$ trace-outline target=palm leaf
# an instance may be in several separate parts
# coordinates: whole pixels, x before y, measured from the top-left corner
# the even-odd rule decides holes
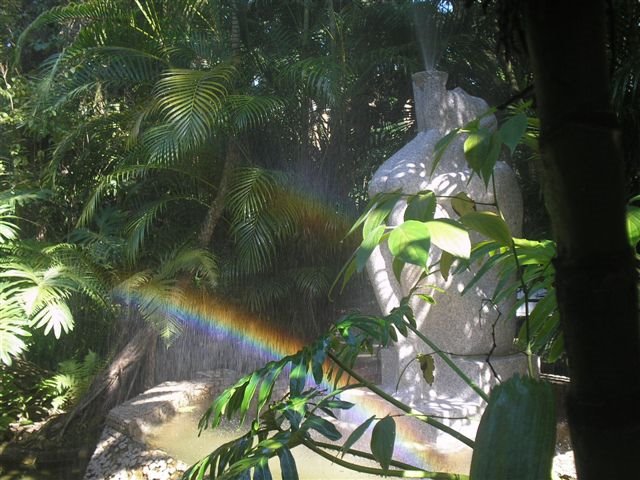
[[[183,69],[173,69],[164,73],[162,79],[155,85],[154,94],[157,107],[163,116],[165,121],[173,126],[180,137],[193,144],[201,144],[210,136],[215,127],[219,126],[220,113],[234,75],[235,69],[229,65],[219,64],[209,71],[199,71]]]

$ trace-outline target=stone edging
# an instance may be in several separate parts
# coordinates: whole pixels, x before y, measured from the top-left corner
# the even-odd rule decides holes
[[[166,421],[175,415],[181,408],[209,400],[238,379],[238,373],[231,370],[221,369],[209,372],[200,372],[194,380],[177,382],[165,382],[114,408],[107,417],[105,427],[85,473],[84,480],[178,480],[189,466],[174,459],[164,451],[151,448],[144,444],[150,428]]]

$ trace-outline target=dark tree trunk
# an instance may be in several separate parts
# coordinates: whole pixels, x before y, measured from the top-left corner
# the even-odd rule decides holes
[[[123,347],[119,350],[106,369],[93,381],[91,386],[77,406],[67,414],[62,431],[62,434],[72,422],[83,422],[90,421],[100,425],[108,413],[112,408],[153,385],[152,373],[155,367],[152,363],[155,352],[155,346],[158,340],[158,334],[151,326],[142,324],[134,331],[128,329],[129,339]]]
[[[569,362],[571,384],[567,402],[570,428],[574,446],[578,476],[582,480],[612,478],[637,478],[640,449],[640,418],[635,410],[640,403],[640,345],[637,298],[637,281],[632,252],[626,238],[624,185],[620,144],[616,121],[609,104],[610,94],[606,53],[605,1],[563,2],[552,0],[531,0],[526,3],[525,16],[528,46],[534,70],[537,105],[542,131],[541,138],[545,199],[558,248],[555,264],[558,302]]]
[[[233,171],[239,163],[240,155],[239,149],[233,140],[230,140],[228,146],[223,168],[216,195],[209,209],[198,238],[198,242],[202,248],[207,248],[210,244],[216,227],[218,222],[221,217],[225,207],[226,198],[229,188],[230,177]]]

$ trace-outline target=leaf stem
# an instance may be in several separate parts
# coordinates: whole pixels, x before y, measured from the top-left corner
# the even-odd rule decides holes
[[[380,388],[365,379],[356,372],[346,366],[336,355],[331,352],[326,353],[337,365],[360,383],[361,383],[368,389],[386,401],[399,409],[423,422],[436,428],[450,435],[466,445],[472,448],[474,447],[474,441],[452,428],[434,419],[430,416],[411,407],[396,399]]]
[[[408,478],[424,478],[436,480],[468,480],[468,475],[440,472],[431,472],[419,469],[415,467],[391,460],[391,464],[395,466],[403,465],[401,470],[392,470],[369,467],[350,462],[326,452],[318,447],[338,449],[338,447],[323,443],[316,442],[312,443],[306,440],[301,443],[315,453],[332,462],[355,471],[381,476]],[[348,453],[367,458],[374,459],[372,455],[366,454],[366,452],[354,451],[350,449]]]

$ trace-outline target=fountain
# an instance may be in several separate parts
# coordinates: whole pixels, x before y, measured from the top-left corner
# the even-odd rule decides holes
[[[522,200],[514,173],[505,162],[498,162],[494,171],[497,198],[477,175],[473,175],[464,158],[462,137],[456,138],[447,149],[433,172],[435,144],[448,132],[486,113],[488,106],[482,99],[469,95],[460,88],[446,90],[447,73],[432,70],[418,73],[413,76],[418,133],[415,138],[385,162],[374,175],[369,188],[370,195],[400,190],[408,195],[431,189],[437,196],[450,197],[464,191],[478,203],[493,203],[496,199],[513,235],[520,235],[522,216]],[[513,340],[516,330],[515,319],[507,319],[499,313],[508,311],[512,301],[497,306],[489,302],[498,280],[495,276],[487,275],[462,297],[460,293],[474,277],[477,268],[445,279],[437,274],[422,281],[423,285],[434,285],[446,292],[435,296],[435,305],[413,298],[411,302],[420,331],[450,356],[462,370],[487,393],[499,379],[527,371],[526,357],[513,351]],[[445,423],[473,438],[484,406],[483,400],[464,383],[439,357],[435,356],[435,379],[431,387],[424,381],[418,362],[412,361],[419,354],[430,354],[428,347],[418,340],[401,338],[398,343],[381,351],[382,383],[385,389],[404,402],[424,412],[444,418]],[[393,272],[391,255],[384,245],[375,249],[369,260],[367,270],[382,312],[388,314],[405,297],[416,282],[421,269],[406,265],[398,282]],[[466,450],[470,461],[471,450],[446,434],[430,429],[425,438],[439,453],[450,454]],[[436,218],[457,218],[449,201],[441,198],[436,211]],[[400,225],[407,202],[400,199],[391,214],[389,224]],[[496,118],[492,115],[482,117],[481,126],[495,128]],[[439,258],[440,251],[432,246],[431,257],[435,263]]]
[[[188,336],[199,340],[197,349],[190,350],[189,361],[177,366],[177,370],[156,372],[162,380],[170,380],[113,410],[86,478],[106,478],[102,465],[116,465],[131,470],[136,464],[140,471],[152,472],[154,465],[168,465],[175,453],[166,454],[170,446],[158,442],[158,428],[172,430],[188,423],[185,417],[172,418],[184,409],[197,409],[241,374],[224,368],[233,368],[244,373],[270,360],[298,350],[300,342],[225,304],[221,299],[189,297],[184,305],[173,307],[169,313],[185,322]],[[446,73],[430,71],[414,74],[414,89],[419,133],[416,137],[381,166],[370,183],[370,194],[400,190],[406,193],[415,193],[429,189],[441,196],[451,196],[465,190],[476,202],[493,203],[493,194],[478,177],[472,177],[463,155],[462,138],[456,139],[445,152],[432,175],[434,146],[443,135],[483,114],[488,109],[485,102],[458,89],[446,91]],[[450,352],[457,365],[486,392],[497,382],[496,374],[503,378],[526,370],[526,358],[513,352],[514,321],[499,316],[499,312],[508,310],[509,304],[494,306],[489,301],[497,279],[488,275],[463,297],[459,293],[475,274],[471,271],[444,279],[432,278],[426,280],[447,292],[437,296],[435,306],[413,299],[412,304],[420,330],[446,352]],[[482,399],[440,360],[435,358],[435,380],[432,386],[425,384],[418,363],[410,361],[418,354],[432,353],[417,341],[401,338],[397,344],[381,350],[380,372],[375,376],[383,387],[404,402],[422,411],[442,418],[443,422],[473,438],[484,405]],[[398,420],[398,446],[393,458],[435,470],[461,472],[468,470],[471,450],[451,437],[409,419]],[[417,268],[405,267],[399,283],[393,275],[391,256],[385,248],[379,248],[372,254],[367,269],[382,313],[389,313],[409,291],[419,273]],[[522,213],[522,202],[514,174],[506,164],[498,162],[494,171],[497,199],[513,234],[519,235]],[[365,390],[349,391],[345,398],[359,406],[341,419],[344,431],[350,431],[364,419],[375,413],[381,416],[395,412]],[[456,218],[448,201],[441,201],[435,216],[442,218]],[[399,201],[391,216],[391,223],[400,224],[406,202]],[[122,459],[120,452],[132,442],[136,445],[126,448],[139,453]],[[338,478],[342,473],[320,466],[316,470],[330,473],[330,478]],[[486,115],[481,122],[488,127],[495,127],[495,117]],[[196,376],[197,369],[215,370],[213,376]],[[174,462],[172,468],[178,471],[186,466]],[[191,435],[196,430],[193,424],[190,431],[178,435]],[[180,445],[187,442],[170,440],[170,444]],[[299,463],[313,465],[307,457]],[[204,449],[209,450],[212,445],[206,441]],[[183,378],[192,378],[186,382],[175,382]],[[436,261],[440,252],[432,251]],[[215,350],[203,353],[213,345]],[[355,478],[349,472],[345,478]]]

